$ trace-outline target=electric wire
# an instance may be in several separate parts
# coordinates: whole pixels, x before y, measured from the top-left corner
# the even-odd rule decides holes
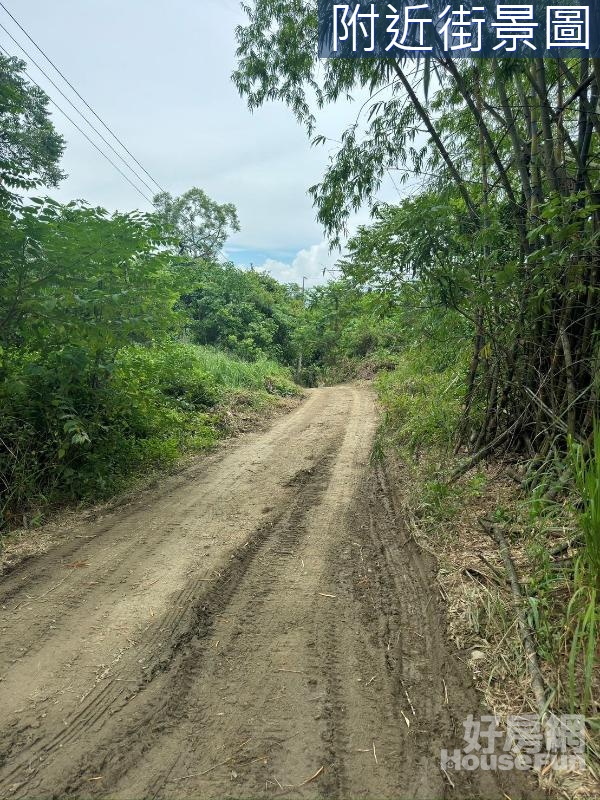
[[[154,189],[136,171],[128,162],[90,121],[85,115],[71,100],[48,74],[30,54],[12,35],[1,22],[0,27],[10,38],[25,55],[28,60],[36,67],[76,112],[96,134],[104,143],[123,163],[132,173],[148,190],[153,195]]]
[[[1,0],[0,1],[0,6],[8,15],[28,39],[54,69],[94,116],[123,149],[146,175],[158,188],[162,192],[167,192],[161,185],[138,160],[117,135],[99,115],[89,103],[85,99],[61,70],[44,51],[15,17]]]
[[[41,54],[114,139],[157,187],[162,192],[167,192],[161,185],[146,169],[131,152],[122,141],[97,113],[60,69],[36,42],[1,0],[0,6],[9,16],[27,38]],[[115,148],[70,99],[47,73],[7,29],[4,25],[0,23],[2,29],[69,104],[110,149],[152,194],[153,189],[131,166]],[[147,196],[62,108],[53,98],[48,95],[50,101],[57,109],[146,201],[154,206],[154,201]],[[42,91],[42,87],[25,70],[25,75]],[[230,261],[221,248],[219,254],[225,263]],[[9,54],[0,44],[0,48],[10,58]]]
[[[155,205],[153,199],[149,198],[120,168],[88,135],[72,118],[39,84],[25,69],[23,72],[30,81],[47,96],[49,100],[55,107],[87,140],[119,173],[149,204]],[[217,255],[222,258],[224,264],[230,263],[230,259],[220,247]],[[7,57],[12,58],[11,54],[0,44],[0,49]]]
[[[24,73],[31,82],[39,89],[47,95],[49,100],[57,109],[88,141],[121,175],[147,202],[154,206],[153,200],[146,195],[120,168],[88,135],[69,115],[68,113],[63,110],[53,98],[49,96],[28,72],[24,69]],[[0,49],[10,58],[13,56],[0,44]]]

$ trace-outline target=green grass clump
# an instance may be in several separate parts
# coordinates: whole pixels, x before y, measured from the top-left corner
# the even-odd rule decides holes
[[[568,666],[568,693],[572,709],[578,708],[584,715],[593,702],[593,679],[595,674],[597,657],[597,645],[600,634],[600,428],[596,422],[589,450],[584,445],[569,441],[569,452],[578,498],[576,505],[576,516],[583,539],[583,548],[575,566],[573,582],[573,593],[567,609],[567,628],[572,634]]]
[[[188,346],[194,350],[194,358],[199,367],[212,377],[218,387],[229,389],[237,389],[244,388],[267,391],[284,396],[292,396],[299,393],[299,388],[292,380],[290,370],[271,360],[264,359],[251,362],[244,361],[230,354],[211,347]]]
[[[244,396],[244,403],[259,411],[278,397],[294,395],[301,391],[292,381],[290,371],[270,360],[247,362],[212,348],[176,342],[167,342],[156,346],[130,345],[119,349],[111,364],[100,370],[97,364],[68,351],[60,352],[42,366],[33,352],[11,363],[11,383],[0,386],[0,405],[2,409],[0,471],[5,489],[0,496],[0,529],[13,527],[25,518],[39,519],[42,509],[67,502],[103,499],[122,489],[143,472],[167,467],[185,454],[209,448],[229,429],[223,418],[234,399]]]
[[[384,424],[392,440],[413,450],[419,447],[432,446],[449,447],[454,437],[464,395],[464,384],[462,380],[462,366],[452,365],[440,370],[427,369],[409,351],[393,371],[379,373],[375,386],[384,409]]]

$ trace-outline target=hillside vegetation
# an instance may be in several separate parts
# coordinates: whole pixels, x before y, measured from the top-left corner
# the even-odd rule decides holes
[[[60,158],[64,144],[51,124],[46,97],[23,79],[23,63],[0,56],[0,117],[4,129],[0,166],[0,529],[39,523],[49,508],[110,496],[148,468],[167,466],[186,453],[206,449],[231,428],[231,416],[239,406],[266,407],[306,386],[373,378],[383,415],[374,458],[392,454],[406,469],[406,514],[418,536],[444,560],[446,571],[480,575],[456,636],[474,636],[490,658],[481,683],[494,705],[494,658],[507,641],[517,643],[498,680],[535,680],[517,630],[530,630],[541,666],[537,706],[586,714],[592,740],[600,728],[597,673],[600,576],[600,381],[598,203],[600,63],[587,59],[413,62],[411,72],[397,60],[317,62],[305,49],[316,44],[316,19],[310,4],[278,0],[254,0],[237,35],[239,64],[233,79],[252,109],[268,100],[283,100],[313,135],[316,108],[359,89],[372,93],[369,114],[344,132],[321,182],[311,190],[319,219],[333,244],[345,243],[334,280],[306,291],[223,261],[222,246],[239,225],[234,205],[216,203],[196,186],[181,196],[156,195],[154,213],[111,213],[80,202],[61,205],[44,194],[61,179]],[[478,567],[456,561],[456,553],[482,553],[477,527],[516,555],[523,593],[515,599],[507,590],[496,543]],[[387,172],[421,177],[417,192],[391,205],[374,202]],[[372,220],[347,239],[349,215],[370,201]],[[462,584],[447,589],[459,605],[466,591]]]
[[[0,530],[40,522],[47,510],[67,502],[100,500],[118,491],[148,469],[167,466],[186,453],[206,449],[231,429],[232,409],[268,407],[274,398],[299,393],[288,369],[294,358],[293,323],[301,309],[297,288],[282,286],[268,276],[244,272],[216,259],[228,230],[238,224],[232,205],[219,206],[197,189],[174,201],[158,196],[156,214],[113,213],[78,202],[63,205],[45,196],[30,196],[35,187],[54,183],[62,177],[58,165],[63,145],[47,114],[47,98],[23,79],[23,64],[0,56],[0,112],[5,130],[13,131],[12,140],[4,138],[0,202]]]

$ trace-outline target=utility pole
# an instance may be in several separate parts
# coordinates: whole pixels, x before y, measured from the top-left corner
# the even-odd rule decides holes
[[[299,348],[298,359],[296,373],[296,382],[299,383],[301,374],[302,366],[302,349],[300,344]],[[306,276],[303,276],[302,281],[302,301],[303,309],[305,306],[305,284]]]

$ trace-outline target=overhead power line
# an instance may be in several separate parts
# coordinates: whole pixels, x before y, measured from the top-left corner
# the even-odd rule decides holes
[[[87,140],[121,175],[146,201],[153,205],[153,200],[146,195],[121,169],[88,135],[58,104],[54,99],[48,96],[49,100],[57,109]],[[44,91],[37,81],[24,69],[24,73],[30,81],[42,91]],[[10,58],[11,54],[0,44],[0,49]]]
[[[26,70],[22,70],[26,77],[39,89],[46,95],[51,103],[85,138],[117,171],[138,193],[145,200],[152,205],[154,205],[154,201],[144,193],[98,145],[90,137],[79,125],[40,85]],[[230,259],[226,255],[220,247],[219,253],[222,257],[224,263],[229,263]],[[11,54],[0,43],[0,49],[7,57],[12,58]],[[25,52],[26,52],[4,27],[0,22],[0,28],[4,29],[17,45]],[[58,87],[56,87],[63,97],[81,114],[81,112],[77,109]],[[55,86],[53,82],[32,58],[31,60]],[[92,124],[82,115],[83,117],[93,130],[96,130]],[[105,141],[101,134],[97,134]]]
[[[107,131],[146,175],[158,188],[162,192],[166,191],[161,185],[146,169],[131,152],[123,142],[85,99],[55,63],[50,58],[31,36],[14,16],[1,0],[0,1],[0,6],[8,15],[28,39],[71,89]]]
[[[143,185],[148,189],[150,193],[154,193],[154,189],[136,171],[128,162],[103,135],[88,119],[83,113],[71,100],[39,64],[27,51],[12,35],[1,22],[0,27],[20,49],[31,62],[45,77],[75,111],[98,136],[104,143],[122,162]]]

